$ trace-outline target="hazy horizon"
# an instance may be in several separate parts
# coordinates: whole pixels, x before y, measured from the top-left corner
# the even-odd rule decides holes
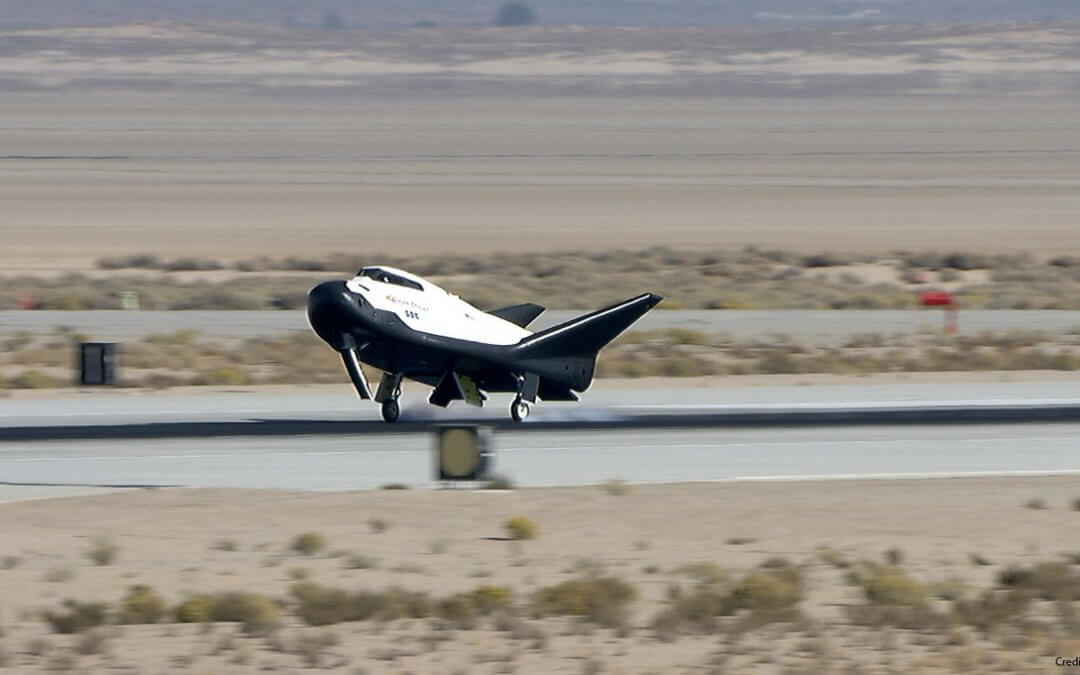
[[[598,0],[584,5],[570,0],[524,0],[536,15],[537,23],[546,25],[625,26],[690,26],[711,27],[734,26],[793,27],[828,25],[843,26],[886,24],[918,24],[1080,20],[1080,4],[1071,0],[1037,0],[1021,3],[1004,0],[731,0],[721,3],[704,0],[678,0],[662,3],[639,0]],[[56,0],[48,3],[8,0],[0,14],[0,29],[109,24],[169,20],[221,21],[331,28],[397,28],[421,25],[472,27],[491,25],[503,0],[472,0],[450,3],[437,0],[404,0],[390,4],[369,0],[311,0],[302,4],[292,0],[232,0],[224,3],[205,0],[107,0],[90,4],[79,0]]]

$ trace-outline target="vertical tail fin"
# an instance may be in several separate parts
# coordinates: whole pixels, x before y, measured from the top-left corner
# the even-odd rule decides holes
[[[599,351],[663,299],[659,295],[647,293],[581,316],[527,337],[514,347],[514,360],[521,364],[523,370],[536,373],[542,377],[564,383],[579,392],[589,387],[594,372],[596,355]]]

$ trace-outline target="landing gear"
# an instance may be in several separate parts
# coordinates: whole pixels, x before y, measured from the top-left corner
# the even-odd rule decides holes
[[[528,417],[530,410],[530,404],[519,397],[516,397],[513,401],[510,407],[511,418],[516,422],[521,422]]]
[[[517,376],[518,382],[518,392],[511,405],[510,412],[514,421],[519,422],[523,421],[529,414],[531,404],[536,402],[539,386],[539,377],[532,373],[526,373]]]
[[[381,415],[385,422],[389,423],[393,423],[397,421],[400,415],[400,408],[397,397],[385,399],[381,404]]]
[[[381,412],[383,420],[389,423],[396,422],[400,415],[400,407],[397,401],[401,394],[401,388],[402,374],[386,372],[381,377],[379,386],[374,398],[381,404]]]

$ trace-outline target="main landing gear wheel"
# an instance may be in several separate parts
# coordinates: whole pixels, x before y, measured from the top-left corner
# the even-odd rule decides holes
[[[391,398],[382,402],[381,407],[381,414],[384,421],[391,423],[396,422],[400,415],[400,407],[396,398]]]
[[[510,410],[511,416],[515,422],[520,422],[529,416],[530,408],[529,403],[519,398],[515,398],[511,405]]]

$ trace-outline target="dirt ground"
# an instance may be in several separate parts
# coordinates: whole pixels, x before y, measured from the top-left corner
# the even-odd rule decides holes
[[[670,247],[687,249],[762,246],[808,251],[958,250],[1058,254],[1080,249],[1075,227],[1080,211],[1080,164],[1071,150],[1080,140],[1073,107],[1057,99],[931,100],[827,99],[804,101],[591,98],[587,99],[403,102],[378,105],[256,103],[229,99],[112,105],[62,97],[0,102],[0,143],[11,156],[0,163],[1,261],[7,273],[90,269],[100,257],[149,252],[168,257],[199,256],[226,261],[256,256],[321,255],[336,251],[404,257],[430,253]]]
[[[1030,639],[1008,639],[1019,627],[986,638],[969,628],[921,631],[851,625],[846,608],[866,604],[861,592],[846,579],[853,562],[882,560],[888,550],[914,578],[931,585],[945,580],[971,595],[994,586],[996,574],[1008,566],[1056,560],[1076,553],[1076,513],[1070,504],[1080,493],[1080,476],[930,480],[626,485],[508,491],[419,490],[354,493],[306,493],[223,490],[153,490],[0,504],[0,532],[6,569],[0,570],[0,647],[11,672],[43,672],[65,663],[75,672],[194,673],[297,672],[310,668],[340,673],[426,673],[968,672],[973,660],[1002,672],[1053,672],[1052,655],[1070,655],[1080,644],[1055,632],[1035,632]],[[40,617],[42,610],[58,610],[63,599],[117,603],[134,584],[148,584],[172,605],[193,593],[248,590],[286,601],[297,579],[350,590],[398,587],[442,597],[484,585],[505,586],[514,592],[515,628],[484,617],[471,629],[450,629],[435,619],[350,622],[315,629],[302,624],[287,601],[280,626],[269,636],[243,636],[235,623],[121,625],[90,649],[81,636],[56,635]],[[802,618],[736,631],[725,622],[713,633],[661,639],[650,625],[676,588],[694,588],[684,566],[708,562],[736,577],[780,557],[800,567],[803,578]],[[539,587],[589,576],[613,576],[634,585],[637,594],[624,627],[612,631],[572,617],[532,618],[529,600]],[[533,519],[540,531],[533,541],[508,541],[502,523],[516,514]],[[289,549],[291,539],[305,531],[319,532],[328,542],[324,551],[305,556]],[[107,536],[118,552],[111,564],[96,566],[85,556],[99,536]],[[356,554],[367,557],[366,569],[348,569]],[[325,644],[314,657],[302,645]]]
[[[686,60],[681,32],[660,52],[611,50],[609,42],[553,53],[549,41],[527,59],[500,42],[465,60],[447,57],[435,72],[415,60],[427,47],[394,43],[412,56],[356,54],[380,45],[345,45],[337,55],[302,45],[290,51],[194,42],[185,28],[167,50],[156,33],[136,26],[135,38],[152,42],[120,58],[109,49],[123,33],[13,36],[0,72],[0,232],[0,265],[8,273],[86,271],[102,257],[139,253],[231,260],[347,251],[396,256],[461,252],[768,246],[810,252],[908,249],[1074,254],[1080,251],[1080,123],[1075,102],[1075,29],[971,36],[913,34],[900,57],[859,40],[761,51],[756,43],[734,53]],[[0,503],[0,669],[7,672],[174,673],[332,672],[349,674],[575,673],[770,673],[1061,672],[1052,659],[1080,653],[1073,601],[1034,600],[1026,613],[983,632],[958,621],[921,631],[853,622],[851,611],[868,601],[849,577],[860,560],[897,562],[920,582],[976,598],[1010,566],[1075,560],[1080,476],[937,480],[687,484],[502,491],[422,490],[337,493],[159,490]],[[75,635],[58,635],[42,617],[69,600],[108,602],[112,613],[133,584],[150,585],[171,607],[191,594],[246,591],[282,601],[280,625],[265,635],[244,635],[236,623],[122,625]],[[397,587],[441,598],[490,584],[513,591],[512,609],[463,629],[434,618],[355,621],[314,628],[301,621],[289,588],[300,579],[353,591]],[[779,558],[796,565],[802,580],[798,613],[760,626],[744,613],[721,617],[712,631],[664,635],[652,625],[659,613],[698,586],[684,566],[710,562],[735,580]],[[625,622],[614,630],[576,617],[534,617],[535,592],[557,582],[608,575],[632,584],[637,593]],[[503,522],[516,514],[536,521],[540,535],[533,541],[507,541]],[[306,556],[289,549],[294,537],[309,530],[325,536],[326,549]],[[115,561],[97,566],[86,555],[102,538],[116,547]],[[930,609],[950,617],[955,602],[937,597]],[[401,96],[401,81],[424,92]]]

